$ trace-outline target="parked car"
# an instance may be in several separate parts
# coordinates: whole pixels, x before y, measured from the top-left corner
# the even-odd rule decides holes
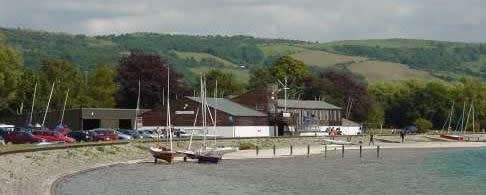
[[[3,136],[6,143],[7,142],[11,142],[15,144],[35,143],[42,142],[46,142],[46,139],[40,137],[32,134],[31,132],[25,131],[12,131],[14,132],[9,132]]]
[[[148,130],[140,130],[139,132],[142,134],[143,138],[154,139],[161,138],[165,137],[161,134],[160,135],[155,132],[156,131]]]
[[[115,131],[116,130],[108,129],[95,129],[89,131],[90,137],[93,141],[109,141],[118,140],[118,136]]]
[[[76,140],[70,137],[64,135],[58,132],[54,131],[32,131],[32,134],[40,137],[47,140],[49,142],[61,142],[72,143],[76,141]]]
[[[142,134],[136,130],[126,129],[119,129],[121,130],[117,130],[124,134],[129,135],[133,138],[136,139],[142,139],[144,138]]]
[[[4,136],[2,135],[9,133],[7,132],[11,132],[14,131],[15,127],[15,126],[12,125],[0,124],[0,137]]]
[[[81,130],[79,131],[73,131],[69,133],[68,132],[68,136],[73,138],[77,141],[91,141],[91,138],[89,133],[90,132]]]
[[[125,134],[119,131],[116,131],[117,136],[118,134],[118,139],[121,140],[129,140],[133,139],[132,136]]]

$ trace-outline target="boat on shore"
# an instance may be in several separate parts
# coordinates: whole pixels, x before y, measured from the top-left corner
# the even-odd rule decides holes
[[[461,136],[457,135],[453,135],[441,134],[440,137],[446,139],[457,141],[462,141],[465,139]]]
[[[170,164],[174,163],[174,159],[176,155],[176,153],[164,147],[150,147],[149,150],[151,154],[152,154],[154,158],[154,162],[157,163],[158,159],[164,160],[165,161],[169,164]]]

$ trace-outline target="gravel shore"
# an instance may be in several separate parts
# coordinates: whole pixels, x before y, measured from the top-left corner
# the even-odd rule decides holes
[[[152,158],[146,148],[155,143],[131,143],[124,145],[102,146],[68,149],[12,154],[4,155],[0,156],[0,194],[4,195],[17,194],[42,194],[46,195],[50,194],[50,187],[55,180],[63,176],[98,167],[121,163],[133,163],[141,161],[152,161]],[[221,140],[216,143],[220,145],[237,147],[241,144],[253,146],[259,146],[259,153],[257,157],[255,148],[251,148],[232,153],[225,154],[224,159],[268,158],[283,157],[290,157],[290,145],[293,145],[293,155],[307,155],[307,145],[310,145],[310,154],[318,154],[323,152],[321,143],[323,138],[313,137],[305,137],[301,138],[287,138],[236,140]],[[377,142],[375,143],[384,149],[393,148],[437,148],[460,147],[482,147],[486,146],[486,142],[433,142],[425,138],[418,136],[409,136],[405,144]],[[368,146],[368,137],[353,137],[352,142],[356,144],[363,143],[363,149],[376,149],[376,146]],[[177,148],[185,148],[188,143],[184,141],[174,143]],[[339,150],[342,146],[328,145],[328,150]],[[358,144],[344,147],[347,149],[359,149]],[[195,141],[193,144],[195,149],[201,145],[201,141]],[[399,137],[386,137],[387,140],[399,140]],[[273,150],[274,144],[277,149],[274,157]],[[339,138],[338,140],[346,140],[346,138]]]

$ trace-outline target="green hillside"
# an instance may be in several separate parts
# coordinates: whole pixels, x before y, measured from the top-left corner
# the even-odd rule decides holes
[[[187,80],[194,82],[198,73],[207,71],[212,68],[220,68],[234,73],[241,81],[247,81],[249,72],[255,65],[270,64],[280,56],[289,55],[304,62],[310,66],[347,68],[356,73],[362,74],[371,81],[376,80],[400,80],[409,78],[424,79],[436,77],[446,80],[454,80],[464,75],[486,79],[486,45],[477,43],[461,43],[426,40],[400,39],[384,39],[340,41],[325,43],[313,43],[300,41],[276,39],[261,39],[248,36],[200,36],[147,33],[133,33],[117,35],[90,36],[19,29],[0,28],[0,33],[6,35],[8,39],[8,44],[17,48],[22,52],[26,67],[37,68],[44,59],[63,59],[79,66],[80,70],[90,70],[98,64],[102,63],[116,65],[121,56],[127,54],[132,50],[141,50],[147,53],[157,54],[168,60],[170,64],[175,65],[176,70],[184,74]]]
[[[448,80],[454,80],[461,76],[466,75],[486,79],[486,64],[483,56],[486,55],[486,45],[478,43],[462,43],[426,40],[402,39],[384,39],[380,40],[368,40],[346,41],[340,41],[307,46],[309,48],[332,52],[344,55],[366,57],[370,59],[375,60],[405,64],[414,69],[426,71],[438,77]]]

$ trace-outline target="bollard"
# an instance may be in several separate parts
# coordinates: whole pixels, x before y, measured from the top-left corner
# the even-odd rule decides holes
[[[379,160],[380,156],[380,146],[377,146],[377,157]]]
[[[260,155],[259,154],[259,148],[260,147],[256,146],[256,156]]]
[[[344,159],[344,145],[342,145],[342,159]]]
[[[183,159],[184,162],[187,162],[187,156],[184,156]]]
[[[276,153],[276,146],[274,144],[273,149],[273,154],[275,157]]]
[[[310,145],[308,145],[307,148],[307,157],[311,156],[310,155]]]
[[[325,144],[324,158],[325,160],[327,157],[327,144]]]
[[[359,158],[361,159],[363,156],[363,146],[361,145],[359,145]]]
[[[294,146],[290,145],[290,156],[294,155],[293,154],[293,147]]]

